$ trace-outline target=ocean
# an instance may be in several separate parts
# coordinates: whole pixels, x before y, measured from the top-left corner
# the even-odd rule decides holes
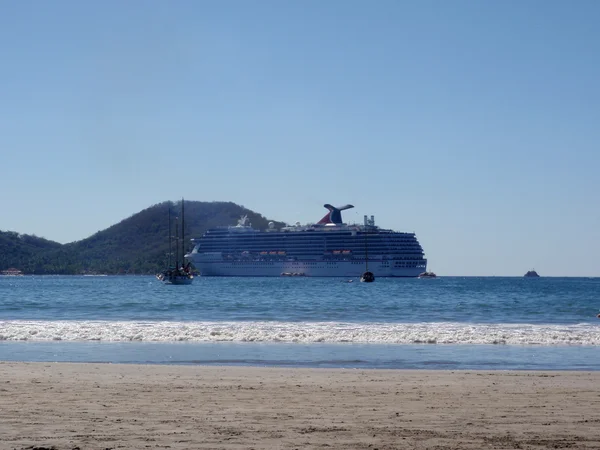
[[[433,279],[378,279],[373,283],[361,283],[353,279],[296,277],[268,278],[196,278],[191,286],[162,285],[154,276],[40,276],[0,277],[0,361],[84,362],[314,367],[501,370],[600,370],[600,278],[440,277]]]

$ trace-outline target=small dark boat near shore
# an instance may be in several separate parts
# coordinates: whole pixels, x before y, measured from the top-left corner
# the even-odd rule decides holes
[[[418,278],[436,278],[437,276],[434,272],[430,272],[426,271],[427,272],[423,272],[418,275]]]

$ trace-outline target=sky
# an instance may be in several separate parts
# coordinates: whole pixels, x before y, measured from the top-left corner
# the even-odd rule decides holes
[[[444,0],[403,1],[305,0],[299,1],[105,0],[101,2],[23,0],[0,3],[0,186],[4,195],[0,210],[0,230],[31,234],[64,243],[83,239],[148,207],[167,200],[232,201],[274,220],[305,223],[318,221],[325,214],[324,203],[355,205],[343,214],[346,222],[361,222],[364,214],[373,215],[379,227],[416,233],[428,259],[428,268],[440,275],[520,276],[533,267],[542,276],[600,276],[600,17],[600,3],[595,0]]]

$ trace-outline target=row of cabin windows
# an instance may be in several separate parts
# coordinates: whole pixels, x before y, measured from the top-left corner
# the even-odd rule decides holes
[[[250,265],[259,266],[266,266],[264,265],[272,266],[276,264],[273,262],[265,261],[239,262],[235,261],[233,262],[229,262],[226,267],[246,266]],[[405,262],[401,263],[398,262],[394,263],[394,267],[425,267],[425,264],[420,264],[413,262]],[[286,266],[309,266],[314,267],[324,263],[322,262],[292,262]],[[364,265],[364,262],[352,262],[353,265]],[[389,264],[384,263],[380,266],[385,267],[389,267]],[[329,262],[328,265],[337,265],[337,263],[333,262]]]
[[[334,236],[330,235],[324,236],[314,235],[301,237],[281,236],[275,236],[271,235],[268,239],[263,236],[245,235],[233,236],[235,237],[225,236],[207,236],[201,239],[204,241],[212,240],[237,242],[241,241],[258,240],[265,242],[270,242],[279,241],[283,242],[300,241],[313,241],[318,240],[325,241],[346,241],[350,240],[361,241],[377,241],[384,240],[390,242],[408,242],[417,240],[416,236],[408,237],[394,237],[378,235],[369,235],[365,240],[363,236],[357,236],[353,238],[349,236]]]
[[[197,248],[198,252],[215,251],[222,251],[226,250],[233,251],[288,251],[293,250],[318,251],[349,250],[355,252],[365,250],[365,246],[341,245],[313,245],[309,246],[305,245],[291,245],[281,246],[273,245],[267,246],[259,244],[250,244],[242,246],[229,245],[224,246],[203,245]],[[368,250],[389,251],[422,250],[422,246],[418,245],[395,246],[379,245],[367,246]]]

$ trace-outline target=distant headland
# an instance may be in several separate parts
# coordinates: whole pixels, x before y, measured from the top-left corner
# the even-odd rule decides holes
[[[152,206],[137,213],[108,228],[80,241],[62,244],[33,235],[27,235],[12,231],[0,231],[0,272],[12,269],[11,273],[44,275],[49,274],[81,275],[86,274],[155,274],[164,267],[168,259],[168,212],[170,207],[174,215],[180,210],[178,202],[166,201]],[[203,202],[185,200],[186,225],[185,235],[191,238],[201,236],[208,228],[235,224],[240,216],[247,215],[256,228],[266,229],[270,220],[278,226],[284,226],[282,222],[274,221],[244,207],[231,202]]]

